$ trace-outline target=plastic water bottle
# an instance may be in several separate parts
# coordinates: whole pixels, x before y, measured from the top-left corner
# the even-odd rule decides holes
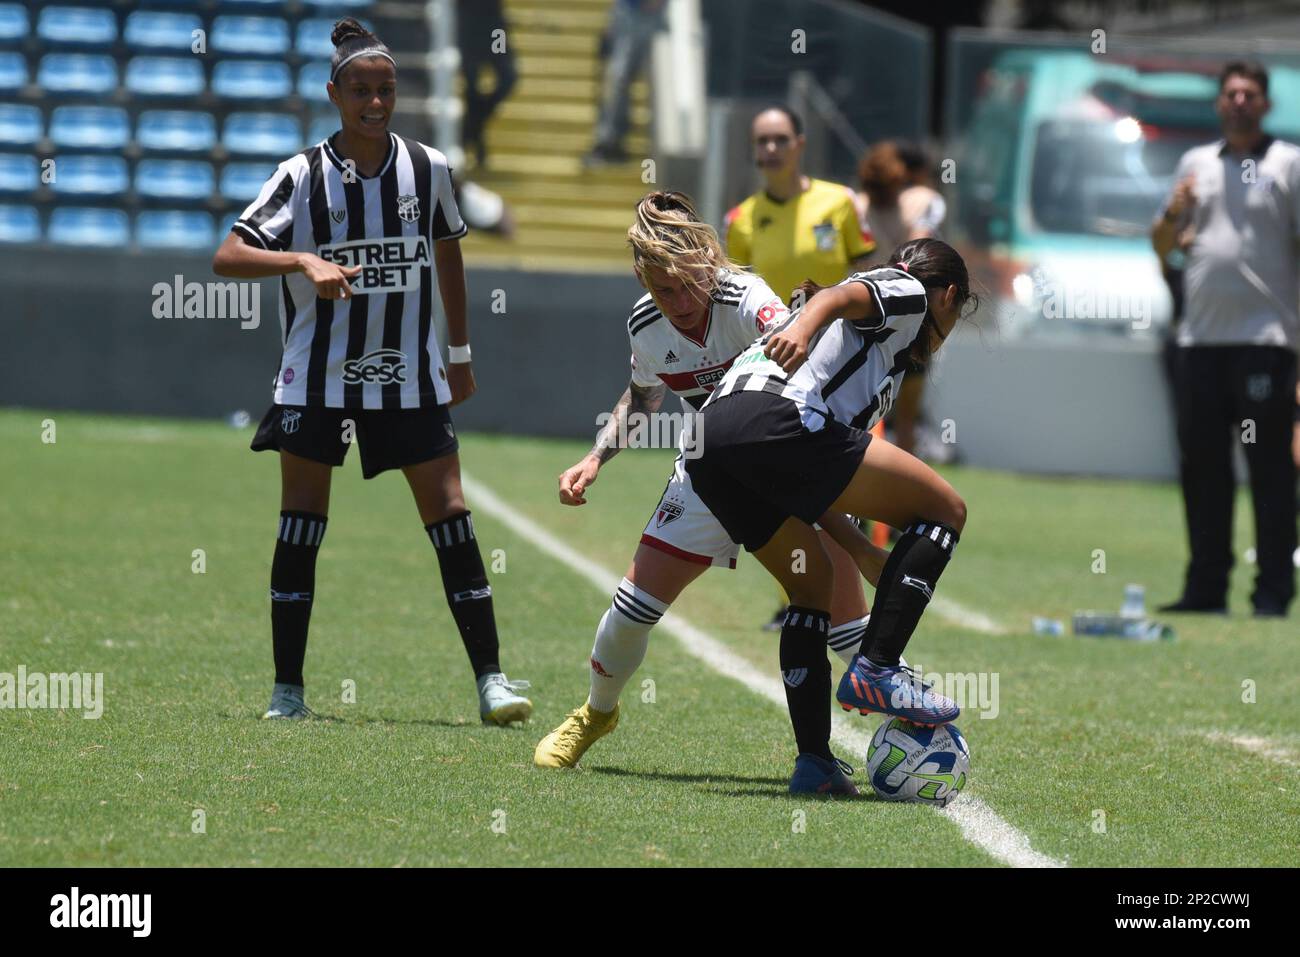
[[[1137,584],[1126,584],[1124,594],[1124,598],[1120,613],[1124,618],[1137,619],[1143,618],[1146,612],[1145,605],[1145,593],[1144,586]]]
[[[1174,636],[1173,629],[1144,617],[1136,617],[1091,611],[1077,612],[1073,617],[1073,633],[1082,636],[1106,636],[1138,641],[1172,640]]]
[[[242,429],[247,427],[251,422],[251,418],[249,414],[246,410],[238,410],[227,416],[227,424],[231,427],[237,429]]]
[[[1064,622],[1060,620],[1036,616],[1032,620],[1032,627],[1034,635],[1057,636],[1062,636],[1065,632]]]

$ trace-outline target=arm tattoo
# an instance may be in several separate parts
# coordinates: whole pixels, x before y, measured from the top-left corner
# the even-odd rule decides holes
[[[620,451],[619,437],[626,434],[628,418],[633,413],[649,414],[658,411],[666,394],[666,387],[661,383],[646,388],[630,382],[628,388],[616,404],[606,425],[599,435],[590,453],[596,456],[602,465]]]

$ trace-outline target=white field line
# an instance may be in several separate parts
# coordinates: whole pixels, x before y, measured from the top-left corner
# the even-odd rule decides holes
[[[1232,734],[1219,731],[1212,731],[1205,734],[1206,739],[1214,743],[1229,744],[1242,750],[1291,767],[1300,767],[1300,756],[1296,752],[1281,746],[1266,737]]]
[[[1004,820],[978,798],[968,793],[939,812],[956,823],[965,838],[1001,863],[1018,867],[1064,867],[1065,863],[1032,849],[1027,836]],[[470,509],[478,509],[509,525],[512,530],[544,553],[567,566],[606,595],[612,595],[621,578],[582,555],[468,475],[461,474]],[[765,673],[675,613],[670,612],[661,619],[658,628],[676,637],[686,651],[719,673],[735,679],[784,709],[785,697],[780,680]],[[839,712],[833,716],[833,741],[860,760],[865,755],[871,735]]]
[[[967,607],[947,597],[936,595],[929,604],[929,611],[953,624],[974,631],[992,635],[1006,635],[1008,630],[986,614]]]

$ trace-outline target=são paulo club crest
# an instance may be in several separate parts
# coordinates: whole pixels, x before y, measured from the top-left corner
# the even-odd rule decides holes
[[[656,528],[661,527],[681,517],[684,511],[683,507],[679,504],[667,501],[662,501],[657,511],[656,520]]]
[[[418,196],[414,195],[399,195],[397,198],[397,212],[400,219],[404,222],[415,222],[419,219],[420,213]]]

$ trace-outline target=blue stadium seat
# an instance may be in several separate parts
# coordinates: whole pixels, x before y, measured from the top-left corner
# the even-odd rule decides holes
[[[288,66],[281,62],[253,60],[248,61],[224,60],[217,63],[213,71],[212,90],[224,98],[275,100],[289,96],[292,91],[291,75]]]
[[[368,8],[373,5],[374,0],[304,0],[304,7],[313,11],[328,11],[354,13]]]
[[[152,110],[141,113],[137,126],[136,139],[141,148],[147,151],[208,152],[216,145],[217,139],[215,118],[210,114],[201,112]]]
[[[43,119],[40,109],[36,106],[13,104],[0,104],[0,142],[9,147],[33,146],[38,144],[43,134]]]
[[[109,93],[118,86],[118,71],[113,58],[106,54],[51,53],[44,56],[39,62],[37,83],[48,92],[54,94],[100,96]]]
[[[130,243],[129,217],[121,209],[110,209],[79,207],[55,208],[51,215],[47,237],[51,243],[71,245],[113,248],[122,248]]]
[[[283,9],[287,4],[287,0],[219,0],[219,5],[224,8],[230,8],[239,10],[243,12],[269,12]]]
[[[257,197],[262,187],[276,170],[276,164],[246,163],[228,163],[221,173],[219,190],[221,195],[232,202],[247,204]]]
[[[118,107],[88,106],[60,106],[53,111],[50,123],[49,134],[55,146],[60,148],[86,150],[121,150],[130,142],[130,124],[126,111]]]
[[[262,113],[232,113],[227,118],[223,132],[222,145],[233,155],[271,156],[285,158],[303,147],[301,127],[296,117],[282,114]]]
[[[125,86],[133,93],[143,96],[172,97],[191,97],[202,93],[205,87],[203,68],[197,57],[172,57],[138,56],[130,60],[126,69]]]
[[[41,12],[36,27],[36,33],[45,42],[52,45],[96,47],[109,47],[117,40],[117,22],[114,13],[110,9],[66,6],[44,7]]]
[[[141,212],[136,220],[136,241],[142,249],[213,249],[216,245],[212,215],[206,212],[178,210],[161,210]]]
[[[40,217],[36,208],[28,206],[0,205],[0,242],[29,244],[40,241]]]
[[[242,213],[242,209],[241,211],[228,214],[222,218],[217,237],[217,244],[222,242]]]
[[[9,92],[14,92],[19,90],[27,84],[29,76],[26,59],[21,53],[3,52],[0,56],[0,91]]]
[[[300,71],[297,89],[299,94],[307,100],[328,103],[329,99],[325,86],[330,76],[330,65],[326,63],[309,63],[302,67]]]
[[[210,163],[194,160],[172,160],[144,159],[137,164],[135,187],[137,194],[144,199],[163,199],[180,202],[187,201],[204,201],[212,195],[215,185],[215,177]]]
[[[307,143],[312,145],[317,144],[331,136],[340,129],[338,115],[324,115],[312,120],[308,131]]]
[[[56,157],[55,176],[50,185],[58,196],[119,196],[125,193],[130,185],[126,161],[118,156],[76,156]]]
[[[11,44],[18,43],[26,39],[30,32],[30,26],[27,11],[22,5],[14,3],[0,3],[0,43]]]
[[[144,50],[168,50],[191,51],[193,42],[193,31],[203,27],[203,21],[196,14],[171,11],[135,11],[128,16],[124,31],[124,39],[130,48]]]
[[[27,193],[35,191],[40,185],[39,165],[35,156],[24,154],[8,154],[0,153],[0,193]]]
[[[296,52],[305,57],[315,59],[328,59],[333,55],[334,49],[331,38],[334,20],[327,18],[303,19],[297,26],[295,48]]]
[[[211,49],[224,54],[272,57],[281,56],[289,52],[291,44],[289,26],[285,20],[271,17],[241,16],[225,16],[215,17],[211,33]]]

